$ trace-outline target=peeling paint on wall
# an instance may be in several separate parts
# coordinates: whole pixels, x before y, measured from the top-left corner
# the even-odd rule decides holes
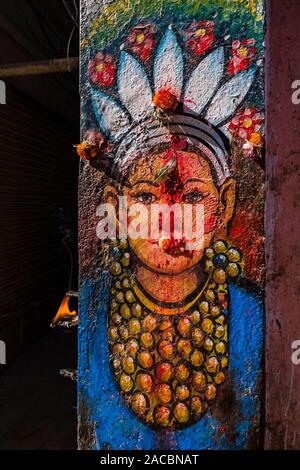
[[[80,268],[79,388],[80,448],[115,449],[224,449],[256,448],[260,445],[262,384],[264,249],[263,217],[264,197],[263,67],[264,13],[262,2],[194,1],[128,1],[100,2],[85,0],[82,4],[81,76],[82,140],[77,150],[82,159],[79,194]],[[187,251],[185,235],[175,236],[175,223],[173,214],[171,236],[163,236],[163,224],[157,236],[133,238],[131,230],[133,224],[144,230],[152,216],[150,209],[156,203],[170,208],[175,204],[184,212],[186,203],[194,210],[201,205],[204,215],[203,246]],[[95,211],[101,202],[114,208],[104,227],[117,219],[117,235],[109,240],[99,240],[99,213]],[[144,215],[138,223],[132,212],[135,204],[140,204]],[[129,213],[122,219],[119,205],[124,198]]]

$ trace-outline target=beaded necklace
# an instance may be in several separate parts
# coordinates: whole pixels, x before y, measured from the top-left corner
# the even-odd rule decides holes
[[[165,428],[174,429],[186,427],[199,420],[217,397],[217,389],[225,381],[228,362],[229,333],[228,328],[228,288],[227,277],[237,277],[241,272],[242,253],[224,241],[219,240],[206,250],[205,268],[207,279],[202,289],[198,289],[185,304],[164,304],[152,298],[137,281],[131,269],[131,256],[127,241],[121,240],[115,242],[112,250],[113,260],[111,264],[111,296],[108,323],[108,332],[110,351],[110,361],[118,387],[126,402],[136,416],[146,424],[157,429]]]

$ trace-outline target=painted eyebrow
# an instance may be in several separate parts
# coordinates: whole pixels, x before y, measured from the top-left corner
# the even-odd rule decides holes
[[[132,188],[137,185],[142,184],[148,184],[152,186],[157,187],[159,186],[158,183],[153,182],[155,181],[147,180],[140,180],[131,185],[129,184],[125,185],[128,186],[130,188]]]
[[[205,179],[195,178],[190,178],[186,179],[183,183],[184,184],[191,182],[204,182],[205,184],[206,180]]]

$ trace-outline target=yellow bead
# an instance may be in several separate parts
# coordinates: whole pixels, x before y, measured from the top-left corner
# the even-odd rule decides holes
[[[224,336],[225,331],[225,327],[222,325],[218,325],[216,328],[215,332],[215,336],[218,338],[220,338]]]
[[[139,333],[141,329],[141,327],[140,322],[136,319],[132,318],[129,322],[129,330],[130,334],[135,335]]]
[[[211,357],[207,359],[205,366],[208,373],[212,374],[217,372],[219,368],[219,363],[216,357]]]
[[[117,311],[119,306],[118,305],[116,301],[114,300],[112,300],[110,306],[112,312],[113,312]]]
[[[172,393],[171,389],[169,385],[164,383],[165,384],[159,384],[156,388],[156,395],[158,399],[160,402],[165,404],[169,403],[172,399]]]
[[[131,391],[133,387],[133,382],[130,376],[123,373],[122,372],[120,379],[120,386],[121,390],[127,393]]]
[[[122,338],[126,340],[127,339],[129,335],[129,331],[128,330],[125,326],[121,326],[119,332],[120,330],[120,334]]]
[[[214,255],[214,250],[212,248],[208,248],[205,253],[207,258],[212,259]]]
[[[204,410],[204,407],[200,397],[198,396],[194,396],[191,400],[191,409],[193,413],[197,416],[201,415]]]
[[[121,303],[124,302],[124,296],[123,292],[119,291],[118,291],[115,298],[116,298],[117,302]]]
[[[144,415],[146,413],[147,409],[147,400],[145,396],[141,393],[139,392],[135,392],[131,399],[131,404],[132,408],[136,414],[140,415]]]
[[[120,248],[124,250],[127,249],[128,245],[128,244],[127,240],[123,239],[121,240],[120,241]]]
[[[221,341],[216,344],[215,349],[218,354],[224,354],[225,352],[225,344]]]
[[[175,405],[174,413],[175,419],[180,423],[186,423],[189,419],[189,411],[187,407],[184,403],[177,403],[176,407]]]
[[[126,252],[121,259],[121,262],[124,267],[128,267],[130,263],[130,257],[129,253]]]
[[[190,392],[187,386],[185,385],[178,385],[176,389],[176,395],[179,400],[182,401],[187,400],[185,399],[189,398]]]
[[[117,355],[123,355],[124,353],[124,348],[125,350],[124,344],[120,343],[118,343],[114,345],[113,349],[113,353]]]
[[[116,327],[110,327],[108,331],[108,335],[109,337],[112,341],[116,341],[118,338],[118,331]]]
[[[195,346],[200,347],[203,345],[204,338],[204,334],[202,330],[199,328],[194,328],[192,331],[192,341]]]
[[[207,260],[205,263],[205,271],[207,272],[209,272],[213,269],[214,265],[213,267],[213,262],[211,260]]]
[[[183,358],[188,358],[192,350],[192,347],[190,341],[185,339],[180,339],[177,344],[177,349],[180,355],[181,354]]]
[[[153,359],[151,355],[148,351],[143,351],[138,354],[138,361],[141,367],[148,369],[152,367],[153,363]]]
[[[122,318],[118,313],[114,313],[112,316],[112,319],[113,323],[117,325],[121,324]]]
[[[131,338],[127,343],[126,345],[126,349],[127,353],[133,356],[133,358],[136,354],[139,348],[139,344],[138,343],[135,339]]]
[[[215,294],[213,290],[210,289],[206,291],[205,296],[207,301],[209,302],[213,302],[215,299]]]
[[[133,305],[131,307],[131,311],[134,316],[138,318],[140,318],[142,314],[142,309],[141,305],[137,303],[133,303]]]
[[[200,312],[196,310],[191,314],[190,319],[193,324],[197,324],[200,320],[201,319]]]
[[[219,324],[224,324],[225,320],[225,319],[224,315],[220,315],[219,317],[215,319],[215,322]]]
[[[143,344],[146,348],[151,348],[153,346],[153,342],[154,342],[152,334],[148,332],[141,334],[141,340]]]
[[[116,262],[114,262],[113,261],[111,270],[113,275],[118,275],[122,272],[122,268],[120,263]]]
[[[124,303],[124,304],[121,305],[120,309],[120,313],[123,318],[128,319],[132,316],[131,315],[130,309],[128,305]]]
[[[117,359],[117,358],[113,360],[113,365],[114,369],[119,369],[119,368],[121,364],[121,363],[120,359]]]
[[[152,378],[149,374],[143,373],[138,373],[136,377],[136,382],[137,388],[146,393],[150,393],[152,390],[153,386],[153,382]]]
[[[228,258],[230,262],[236,262],[240,261],[241,257],[240,252],[234,248],[230,248],[227,253]]]
[[[198,371],[193,373],[193,384],[196,390],[200,392],[205,390],[206,385],[206,381],[205,376],[202,372]]]
[[[228,358],[224,356],[225,357],[222,357],[221,361],[221,365],[222,369],[223,369],[227,368],[228,364]]]
[[[185,382],[188,378],[190,374],[188,367],[183,363],[181,363],[177,365],[175,373],[176,375],[177,380],[178,380],[181,382]]]
[[[218,253],[224,253],[226,251],[227,247],[227,245],[222,240],[218,240],[214,243],[213,247],[215,252]]]
[[[203,354],[199,350],[195,350],[192,354],[190,359],[191,363],[194,367],[199,367],[203,364],[204,360]]]
[[[149,314],[149,315],[146,316],[143,321],[143,330],[145,331],[152,332],[156,327],[156,322],[157,324],[155,317]]]
[[[126,299],[129,303],[133,303],[135,300],[135,298],[132,292],[133,291],[128,290],[125,295]]]
[[[125,357],[122,361],[122,365],[124,372],[129,373],[127,374],[131,374],[134,372],[135,368],[135,366],[133,358],[129,356],[130,357]]]
[[[226,280],[226,274],[224,270],[219,268],[214,271],[213,276],[214,281],[218,284],[224,284]]]
[[[126,278],[124,279],[122,284],[125,289],[128,289],[130,287],[130,283],[128,279],[129,278]]]
[[[240,271],[238,265],[235,263],[229,263],[226,269],[227,274],[231,277],[235,277],[239,275]]]
[[[225,374],[223,372],[219,372],[215,377],[214,379],[217,384],[220,384],[224,382],[225,378]]]
[[[210,351],[212,350],[214,345],[213,341],[210,338],[206,338],[204,342],[204,348],[206,351]]]
[[[205,318],[203,321],[201,326],[203,331],[208,334],[212,333],[214,327],[213,323],[210,318]]]
[[[208,302],[204,301],[202,301],[199,306],[200,311],[203,315],[207,315],[209,311],[209,306]]]
[[[163,427],[165,427],[169,425],[171,417],[171,413],[170,409],[166,406],[165,405],[163,406],[159,406],[155,408],[154,413],[154,419],[156,423],[157,424]]]
[[[211,401],[215,399],[216,395],[216,387],[212,384],[209,384],[205,393],[205,396],[208,401]]]
[[[189,336],[191,328],[191,324],[189,319],[187,318],[189,317],[181,317],[177,324],[177,329],[180,335],[184,337],[185,337]]]
[[[220,308],[217,306],[215,305],[211,307],[211,315],[215,317],[219,315],[220,315]]]

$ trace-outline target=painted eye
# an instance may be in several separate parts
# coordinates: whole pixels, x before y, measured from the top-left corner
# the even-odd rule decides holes
[[[146,205],[155,202],[157,198],[156,197],[153,193],[149,192],[142,192],[135,195],[135,199],[139,202]]]
[[[194,204],[200,202],[203,198],[204,197],[203,193],[200,192],[196,190],[195,190],[193,191],[192,191],[183,195],[183,201],[188,203],[190,204]]]

